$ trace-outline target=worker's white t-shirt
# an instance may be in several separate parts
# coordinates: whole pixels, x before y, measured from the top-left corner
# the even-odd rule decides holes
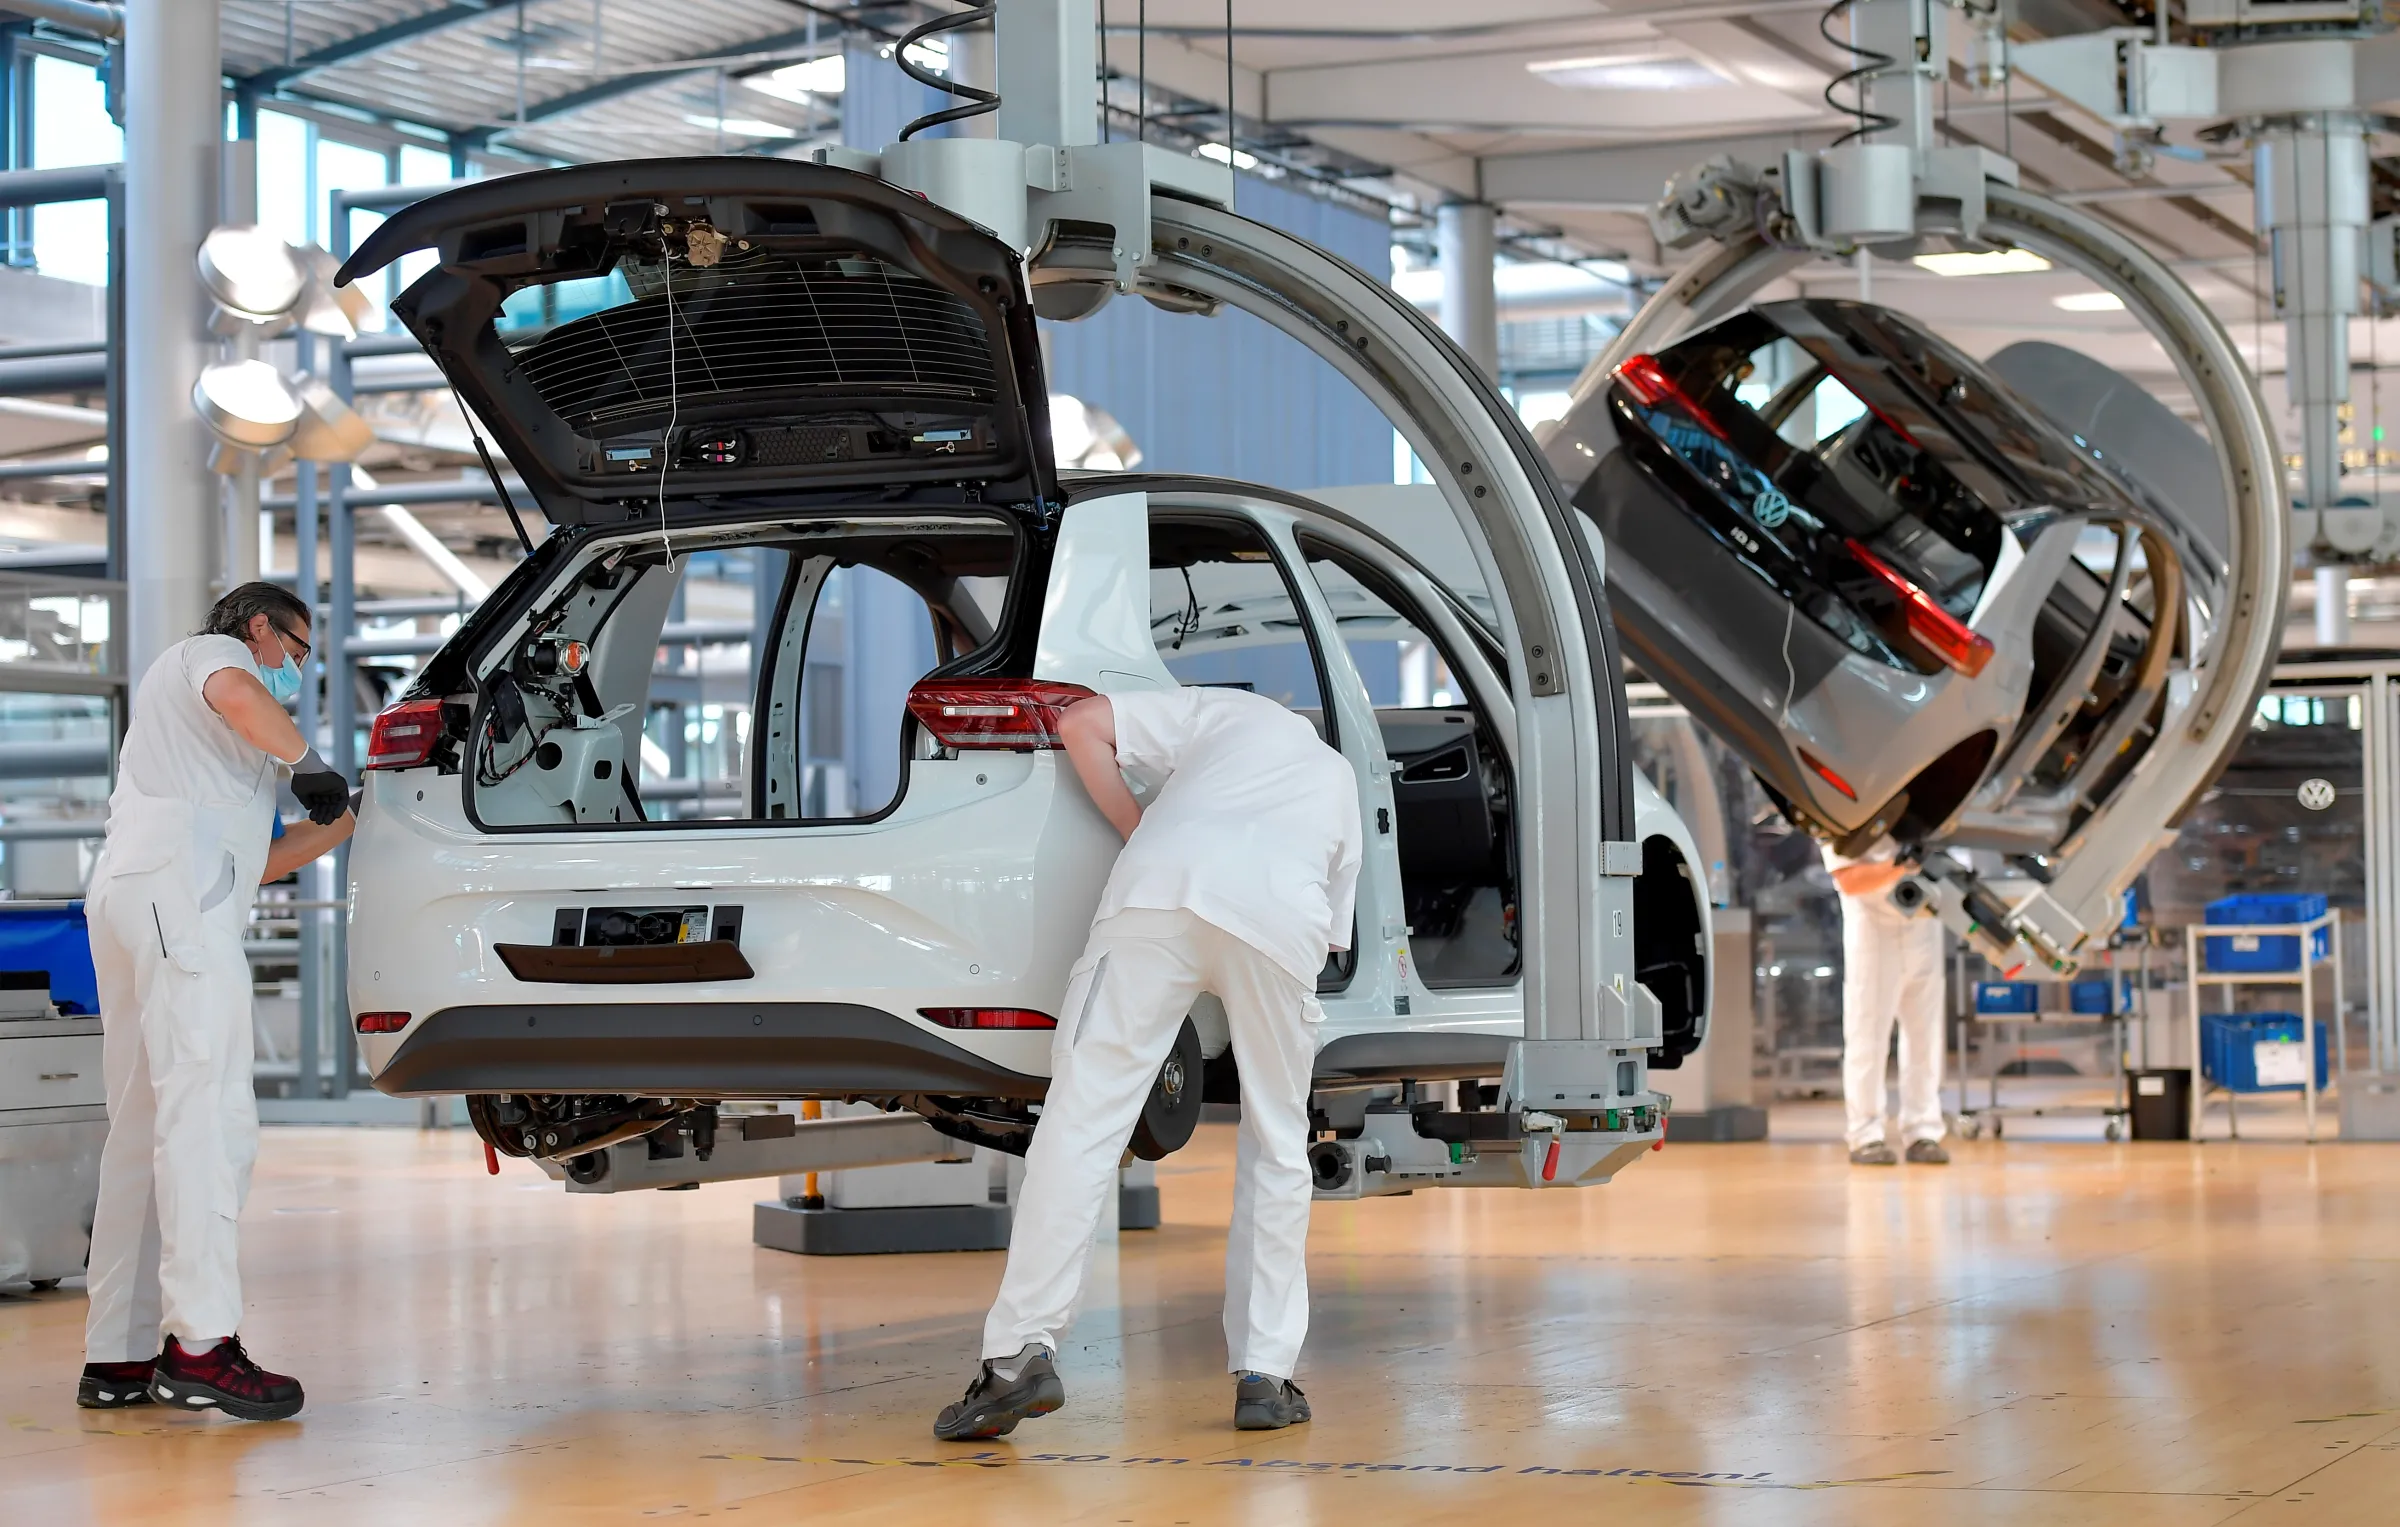
[[[263,867],[274,814],[279,762],[243,738],[205,702],[202,686],[218,671],[232,667],[255,675],[258,670],[246,645],[230,636],[192,636],[167,648],[143,676],[135,692],[130,722],[118,758],[117,783],[111,796],[107,839],[94,878],[156,869],[179,854],[189,856],[198,895],[225,877],[224,856],[231,855],[237,885],[246,870],[251,884]]]
[[[1119,765],[1132,774],[1163,782],[1122,851],[1101,896],[1098,917],[1133,908],[1186,910],[1246,942],[1312,986],[1331,948],[1349,948],[1362,843],[1359,799],[1351,763],[1323,742],[1310,722],[1271,700],[1237,689],[1186,687],[1171,691],[1111,695]]]

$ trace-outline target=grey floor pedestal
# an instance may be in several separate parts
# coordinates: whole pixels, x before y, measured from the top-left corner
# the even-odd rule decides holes
[[[1764,1108],[1748,1105],[1728,1105],[1706,1111],[1678,1112],[1669,1114],[1666,1139],[1671,1143],[1727,1143],[1765,1140],[1768,1135],[1768,1115]]]
[[[1145,1186],[1119,1186],[1119,1231],[1158,1229],[1161,1222],[1160,1189],[1154,1184]]]
[[[851,1255],[1004,1250],[1008,1244],[1010,1212],[1006,1205],[982,1204],[854,1209],[802,1209],[777,1200],[754,1204],[753,1239],[758,1246],[806,1255]]]

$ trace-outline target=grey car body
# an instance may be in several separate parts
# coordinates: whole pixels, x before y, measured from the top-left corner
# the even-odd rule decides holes
[[[1543,444],[1550,464],[1607,543],[1612,605],[1630,657],[1742,754],[1788,814],[1822,837],[1856,852],[1890,835],[1908,850],[1963,845],[2034,857],[2057,846],[2129,772],[2169,702],[2170,666],[2188,651],[2222,582],[2222,561],[2198,531],[2208,506],[2183,507],[2097,441],[2030,402],[2004,379],[1900,314],[1859,302],[1809,299],[1757,305],[1588,386]],[[2203,459],[2206,443],[2104,366],[2050,353],[2019,369],[2060,378],[2062,394],[2120,428],[2138,415],[2151,465],[2180,428]]]

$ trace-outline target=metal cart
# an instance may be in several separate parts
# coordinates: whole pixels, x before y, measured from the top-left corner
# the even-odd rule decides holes
[[[2131,968],[2136,977],[2129,999],[2125,980],[2127,948],[2113,944],[2081,980],[2106,982],[2109,1003],[2104,1013],[2074,1011],[2071,992],[2076,982],[2050,980],[2022,983],[1980,983],[1967,981],[1962,957],[1953,987],[1964,997],[1958,1036],[1958,1130],[1968,1140],[1979,1138],[1987,1125],[1995,1139],[2003,1137],[2006,1117],[2100,1117],[2106,1139],[2114,1143],[2128,1134],[2131,1109],[2127,1033],[2128,1019],[2146,1007],[2148,988],[2147,941],[2129,931],[2124,943],[2138,952]],[[2044,1027],[2106,1028],[2114,1067],[2115,1096],[2110,1102],[2031,1105],[2002,1103],[2000,1051],[2013,1038],[2021,1047],[2027,1029]],[[2035,987],[2039,998],[2035,1011],[1984,1012],[1974,993],[1984,984]],[[1993,1042],[1983,1046],[1991,1060],[1983,1076],[1987,1100],[1980,1108],[1969,1103],[1974,1078],[1969,1041],[1970,1025],[1985,1027]]]
[[[2202,992],[2208,987],[2277,986],[2296,988],[2300,993],[2302,1084],[2306,1141],[2316,1143],[2319,1088],[2317,1083],[2315,998],[2318,966],[2330,966],[2337,1076],[2347,1070],[2339,909],[2329,908],[2322,916],[2304,922],[2280,924],[2189,924],[2185,926],[2188,1014],[2193,1073],[2190,1137],[2199,1141],[2208,1083],[2201,1061]],[[2200,942],[2201,938],[2296,936],[2299,954],[2297,969],[2251,972],[2209,972],[2205,967]],[[2237,1092],[2222,1087],[2228,1102],[2229,1138],[2239,1139]],[[2313,954],[2314,934],[2326,931],[2328,950],[2323,956]]]

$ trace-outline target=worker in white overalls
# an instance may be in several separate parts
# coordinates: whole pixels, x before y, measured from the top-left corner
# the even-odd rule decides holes
[[[1887,1139],[1885,1118],[1887,1057],[1898,1029],[1899,1127],[1909,1163],[1948,1164],[1940,1095],[1943,1060],[1942,924],[1932,915],[1903,913],[1889,894],[1906,873],[1888,839],[1862,857],[1850,860],[1826,848],[1823,856],[1840,896],[1843,931],[1843,1086],[1849,1159],[1858,1165],[1889,1166],[1901,1159]]]
[[[934,1433],[947,1441],[998,1436],[1064,1403],[1054,1358],[1079,1290],[1098,1216],[1111,1207],[1126,1142],[1186,1015],[1203,991],[1222,1000],[1241,1080],[1241,1111],[1224,1317],[1239,1428],[1276,1429],[1311,1418],[1293,1378],[1308,1319],[1305,1245],[1312,1190],[1308,1101],[1321,1012],[1312,991],[1330,949],[1348,947],[1363,837],[1352,765],[1323,742],[1310,722],[1270,700],[1232,688],[1185,688],[1078,701],[1062,715],[1062,743],[1092,800],[1126,840],[1102,894],[1088,943],[1070,978],[1054,1038],[1052,1077],[1027,1159],[1002,1286],[985,1324],[982,1366],[963,1399],[941,1411]],[[1162,782],[1146,811],[1138,805],[1120,770]]]
[[[287,589],[257,581],[232,590],[211,609],[204,632],[168,647],[140,680],[118,762],[105,839],[86,902],[100,1003],[109,1123],[90,1258],[86,1363],[77,1399],[91,1409],[153,1402],[253,1419],[281,1419],[301,1409],[301,1385],[255,1365],[241,1347],[237,1225],[257,1148],[251,972],[241,944],[253,888],[327,852],[350,834],[349,787],[302,738],[283,706],[297,696],[311,628],[309,608]],[[274,840],[279,765],[310,820]]]

